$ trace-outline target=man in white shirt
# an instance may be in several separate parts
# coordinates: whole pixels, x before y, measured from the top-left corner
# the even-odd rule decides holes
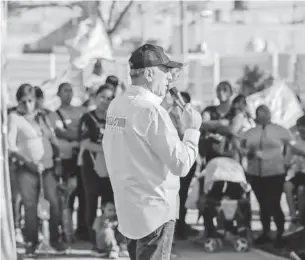
[[[193,165],[198,154],[199,130],[201,123],[201,115],[188,104],[180,117],[186,128],[182,142],[167,112],[161,105],[161,103],[169,89],[169,84],[172,80],[171,68],[181,68],[183,64],[171,61],[160,46],[146,44],[134,52],[129,60],[132,84],[123,95],[117,96],[111,103],[107,113],[106,126],[103,142],[106,164],[113,187],[120,232],[129,239],[128,248],[131,260],[169,260],[174,232],[175,222],[179,208],[178,202],[179,178],[185,176]]]

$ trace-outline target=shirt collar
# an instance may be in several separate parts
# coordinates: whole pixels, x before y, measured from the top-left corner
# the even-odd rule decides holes
[[[147,89],[142,86],[133,85],[129,88],[128,92],[133,94],[142,96],[146,98],[150,101],[157,105],[161,105],[163,98],[160,97],[156,95]]]

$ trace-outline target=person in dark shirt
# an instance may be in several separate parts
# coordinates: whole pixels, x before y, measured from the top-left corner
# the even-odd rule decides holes
[[[216,88],[216,93],[219,101],[219,105],[215,106],[210,106],[206,107],[202,113],[202,119],[203,119],[201,135],[199,142],[199,153],[205,162],[202,165],[202,169],[210,161],[214,158],[218,157],[222,155],[222,151],[224,140],[224,136],[221,135],[216,131],[219,126],[223,126],[228,125],[226,117],[231,107],[231,98],[233,94],[232,87],[228,81],[220,82]],[[210,219],[208,215],[203,212],[204,224],[205,231],[215,230],[213,223]],[[204,176],[200,180],[200,187],[203,187],[204,181]],[[200,194],[203,195],[203,190],[200,190]]]
[[[229,82],[224,81],[219,83],[216,89],[217,97],[219,101],[219,105],[215,106],[207,106],[202,113],[203,122],[202,127],[202,134],[199,143],[199,151],[200,155],[204,158],[207,163],[212,159],[221,155],[218,146],[220,142],[219,138],[221,138],[215,131],[218,126],[222,124],[222,121],[225,117],[229,111],[231,104],[231,99],[233,92],[232,88]]]
[[[80,122],[79,137],[81,144],[80,164],[82,164],[81,169],[81,174],[85,189],[86,209],[86,218],[92,244],[93,244],[93,253],[96,252],[96,244],[94,230],[93,232],[92,227],[96,214],[98,198],[101,195],[103,204],[107,202],[114,202],[113,193],[105,162],[102,144],[103,134],[106,122],[106,113],[109,105],[114,96],[114,90],[111,85],[105,84],[100,87],[96,93],[95,97],[96,109],[83,115]]]

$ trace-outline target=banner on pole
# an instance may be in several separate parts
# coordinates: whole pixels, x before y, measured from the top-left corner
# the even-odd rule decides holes
[[[255,111],[260,105],[264,105],[268,106],[271,112],[273,122],[282,126],[286,128],[291,128],[296,125],[296,120],[304,114],[302,107],[297,98],[294,92],[286,85],[284,81],[275,80],[271,87],[257,93],[250,95],[247,99],[248,104],[250,112],[254,118],[255,116]]]

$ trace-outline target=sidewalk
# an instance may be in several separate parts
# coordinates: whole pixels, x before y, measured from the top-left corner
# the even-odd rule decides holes
[[[197,244],[190,240],[185,241],[180,241],[176,242],[172,250],[173,254],[172,260],[216,260],[274,260],[278,259],[281,260],[285,258],[275,256],[271,254],[266,253],[260,250],[254,249],[247,253],[238,253],[234,251],[233,247],[227,248],[223,248],[221,252],[211,253],[207,253],[203,250],[203,246]],[[87,242],[78,242],[73,245],[73,250],[71,255],[58,255],[40,256],[34,259],[47,259],[51,260],[55,259],[60,260],[70,260],[74,259],[83,260],[106,259],[102,258],[91,257],[90,252],[91,245]],[[197,210],[189,210],[186,219],[187,223],[191,224],[197,229],[201,231],[203,228],[202,218],[197,225]],[[253,230],[257,231],[261,229],[261,225],[258,219],[257,215],[252,223]],[[255,206],[251,209],[255,212],[258,208],[256,201],[253,201],[252,206]],[[119,258],[123,260],[128,260],[128,258]],[[21,254],[23,250],[18,250]],[[272,226],[273,230],[275,228],[273,224]],[[23,259],[29,259],[28,257]]]

